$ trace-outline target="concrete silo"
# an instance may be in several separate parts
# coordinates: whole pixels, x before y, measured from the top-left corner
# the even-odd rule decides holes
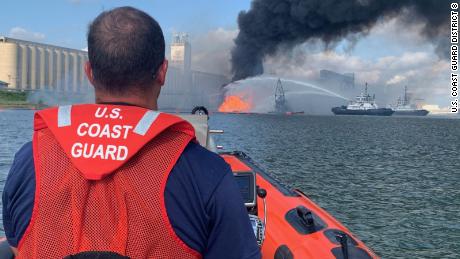
[[[19,52],[18,44],[13,42],[6,42],[6,39],[4,37],[0,37],[0,80],[8,83],[9,88],[18,88],[18,50]]]

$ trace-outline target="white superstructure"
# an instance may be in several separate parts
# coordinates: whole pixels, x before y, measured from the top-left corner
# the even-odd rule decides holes
[[[413,111],[417,110],[417,109],[416,105],[410,103],[410,99],[408,94],[407,93],[407,86],[405,86],[404,89],[404,96],[400,97],[398,97],[396,105],[395,105],[391,107],[394,111]]]
[[[378,105],[375,102],[375,96],[370,96],[368,93],[368,87],[366,82],[364,93],[363,91],[359,96],[355,96],[355,101],[350,101],[350,102],[347,106],[348,111],[349,110],[363,110],[378,109]]]

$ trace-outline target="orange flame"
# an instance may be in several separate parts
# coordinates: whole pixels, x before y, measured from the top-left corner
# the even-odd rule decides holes
[[[231,96],[226,96],[224,101],[219,108],[219,112],[248,112],[251,110],[252,106],[250,102],[244,100],[240,97],[235,95],[229,95]]]

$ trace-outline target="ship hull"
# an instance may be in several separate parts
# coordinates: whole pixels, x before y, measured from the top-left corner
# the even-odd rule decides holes
[[[411,110],[409,111],[395,111],[393,115],[398,116],[425,116],[430,112],[426,110]]]
[[[378,116],[389,116],[393,115],[394,111],[392,109],[384,108],[373,109],[361,110],[353,110],[341,107],[334,107],[333,109],[332,107],[332,112],[336,115],[359,115]]]

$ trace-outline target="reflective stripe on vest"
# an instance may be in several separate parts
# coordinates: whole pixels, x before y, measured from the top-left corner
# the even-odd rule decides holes
[[[72,125],[71,124],[71,105],[67,106],[60,106],[58,109],[58,127],[63,127]]]
[[[175,116],[168,115],[140,108],[108,105],[75,105],[39,111],[35,117],[35,128],[33,144],[36,179],[36,191],[32,219],[18,247],[18,258],[59,258],[87,251],[108,251],[132,258],[200,258],[199,254],[184,244],[174,232],[167,216],[163,196],[167,179],[172,168],[188,143],[194,138],[193,127],[188,123]],[[111,156],[89,155],[91,150],[86,149],[83,157],[72,156],[72,148],[75,143],[86,143],[87,147],[99,145],[104,148],[122,146],[128,149],[127,158],[121,161]],[[127,129],[123,133],[117,129]],[[92,128],[88,125],[100,125]]]
[[[140,135],[145,135],[148,130],[155,121],[159,115],[159,113],[155,111],[147,111],[143,116],[134,129],[134,132]]]

